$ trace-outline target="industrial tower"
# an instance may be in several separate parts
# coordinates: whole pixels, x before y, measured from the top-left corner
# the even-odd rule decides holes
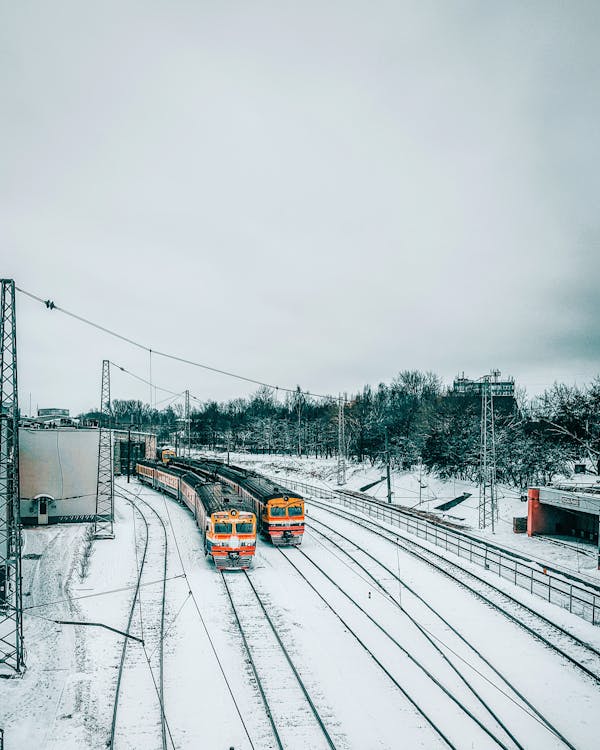
[[[345,484],[346,480],[345,440],[345,397],[344,399],[340,393],[338,404],[338,453],[337,476],[337,484],[341,485]]]
[[[96,539],[114,539],[113,521],[114,517],[114,486],[112,444],[110,387],[110,365],[108,360],[103,360],[102,367],[102,374],[100,414],[98,464],[95,524],[94,530]]]
[[[500,370],[493,370],[490,375],[482,377],[481,401],[480,467],[479,492],[479,528],[483,529],[491,525],[492,534],[495,530],[495,522],[498,516],[496,489],[496,461],[494,411],[494,384],[498,382]]]
[[[21,673],[24,667],[20,519],[19,494],[18,395],[16,333],[15,288],[14,280],[1,279],[0,322],[0,675],[9,675]]]
[[[189,458],[191,453],[190,440],[190,394],[189,390],[185,390],[185,418],[186,440],[186,454]]]

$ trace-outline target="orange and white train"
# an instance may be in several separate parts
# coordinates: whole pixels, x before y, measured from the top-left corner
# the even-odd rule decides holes
[[[136,466],[137,475],[140,481],[168,494],[187,506],[192,513],[202,534],[205,555],[211,557],[218,570],[243,569],[249,568],[256,549],[256,515],[246,508],[239,497],[228,486],[218,482],[208,481],[191,472],[170,466],[168,468],[159,462],[140,460]]]
[[[255,472],[238,467],[226,465],[218,461],[212,460],[175,458],[171,464],[197,475],[224,483],[240,496],[243,501],[248,502],[256,515],[259,532],[277,546],[300,546],[303,537],[305,522],[305,508],[303,496]]]

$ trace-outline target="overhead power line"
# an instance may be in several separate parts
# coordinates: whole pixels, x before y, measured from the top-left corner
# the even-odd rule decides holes
[[[178,397],[183,395],[184,391],[176,392],[166,388],[158,386],[152,383],[148,380],[139,375],[136,374],[123,367],[112,361],[109,361],[111,365],[121,371],[131,376],[141,382],[145,384],[150,386],[156,390],[164,392],[174,396]]]
[[[171,402],[175,398],[184,398],[186,391],[177,392],[166,388],[155,385],[145,378],[135,373],[134,373],[112,361],[109,361],[111,365],[121,371],[131,376],[141,382],[152,387],[153,389],[170,394],[173,398],[166,397],[166,398],[156,402],[155,406],[170,400]],[[189,392],[189,397],[199,403],[202,403],[202,399]]]
[[[19,287],[14,286],[19,292],[40,303],[50,310],[55,310],[121,340],[150,354],[193,366],[253,384],[292,394],[297,393],[299,389],[279,386],[219,368],[194,361],[184,357],[154,349],[97,323],[89,319],[67,310],[50,299],[44,299]],[[330,400],[333,396],[306,391],[302,391],[305,395]]]

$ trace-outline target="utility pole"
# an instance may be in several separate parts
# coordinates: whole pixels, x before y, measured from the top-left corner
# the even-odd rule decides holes
[[[153,391],[152,378],[152,350],[149,350],[149,377],[150,399],[150,412],[152,412]]]
[[[128,430],[127,456],[127,483],[130,484],[131,456],[131,425],[129,425]]]
[[[99,539],[114,539],[113,525],[114,515],[114,489],[111,418],[110,379],[110,364],[108,360],[103,360],[102,367],[101,401],[100,410],[98,465],[95,524],[94,529],[95,537]]]
[[[301,431],[301,420],[302,398],[302,392],[300,386],[297,386],[296,392],[297,408],[298,412],[297,435],[297,453],[300,458],[302,454]]]
[[[187,451],[187,457],[190,457],[191,453],[190,438],[190,395],[189,390],[185,390],[185,427],[186,431]]]
[[[390,503],[392,502],[391,475],[390,464],[390,455],[388,435],[388,429],[386,425],[385,430],[385,446],[386,468],[387,494],[387,502]]]
[[[498,517],[496,490],[496,461],[495,440],[494,393],[493,384],[497,382],[500,372],[499,370],[493,370],[490,375],[482,377],[481,400],[480,466],[479,491],[479,528],[483,529],[490,525],[493,533],[495,532],[495,522]]]
[[[21,673],[24,667],[20,516],[19,483],[18,394],[15,289],[14,280],[2,279],[0,298],[0,675],[7,676]]]
[[[337,477],[337,484],[341,485],[345,484],[346,480],[345,440],[345,420],[344,399],[340,393],[338,403],[338,454]]]

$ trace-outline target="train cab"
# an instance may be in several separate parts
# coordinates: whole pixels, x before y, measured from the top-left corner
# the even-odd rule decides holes
[[[297,545],[301,543],[304,530],[304,499],[297,497],[284,495],[267,500],[264,506],[264,512],[261,519],[263,532],[268,536],[274,545]]]
[[[213,558],[216,568],[220,570],[233,569],[244,569],[249,567],[256,548],[256,516],[251,512],[232,508],[214,512],[207,520],[205,534],[205,555],[209,555]]]
[[[163,464],[167,465],[171,461],[176,458],[176,453],[173,449],[169,448],[159,448],[157,451],[157,460],[161,461]]]

